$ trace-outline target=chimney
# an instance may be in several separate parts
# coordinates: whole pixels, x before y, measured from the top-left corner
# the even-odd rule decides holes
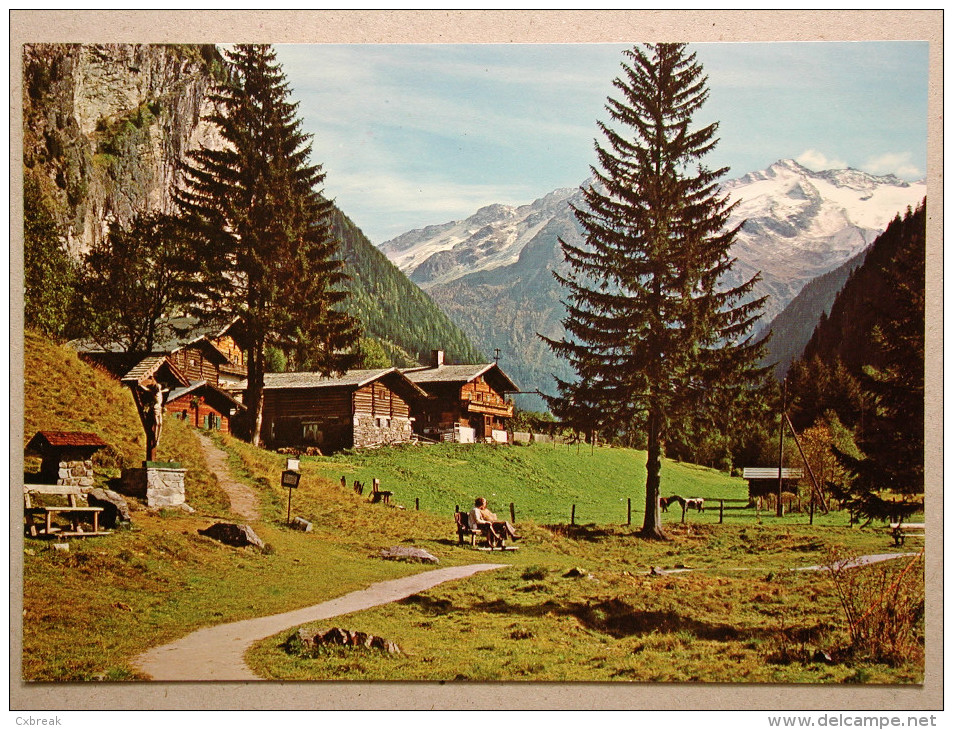
[[[432,350],[431,355],[431,364],[430,362],[432,368],[441,368],[444,364],[444,351],[440,350]]]

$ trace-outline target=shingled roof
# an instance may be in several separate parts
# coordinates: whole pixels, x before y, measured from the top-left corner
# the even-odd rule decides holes
[[[386,378],[395,380],[403,385],[413,394],[422,397],[427,395],[422,389],[411,381],[396,368],[352,370],[340,375],[328,376],[313,372],[269,373],[264,374],[264,390],[295,389],[316,389],[337,388],[358,389],[370,383]],[[247,380],[238,384],[234,389],[241,391],[247,389]]]
[[[163,355],[156,355],[143,358],[121,378],[122,385],[133,386],[141,383],[146,379],[156,377],[160,370],[163,371],[163,379],[180,386],[187,386],[190,381]]]
[[[204,340],[217,339],[236,327],[237,319],[225,324],[199,325],[198,320],[192,317],[178,317],[161,321],[158,326],[151,354],[170,354],[190,345],[197,344]],[[111,342],[104,345],[91,339],[73,340],[68,344],[81,353],[122,353],[127,351],[125,345],[119,342]],[[219,351],[222,360],[227,361],[227,357]],[[209,344],[214,350],[214,345]]]
[[[107,447],[107,443],[96,434],[87,432],[63,431],[42,431],[35,434],[27,445],[26,450],[33,453],[50,448],[60,448],[69,447],[97,449]]]
[[[426,367],[406,369],[401,371],[408,379],[417,384],[438,383],[465,383],[492,372],[493,376],[501,386],[500,390],[504,392],[515,392],[520,389],[513,382],[499,367],[496,363],[487,363],[471,365],[442,365],[438,367]]]

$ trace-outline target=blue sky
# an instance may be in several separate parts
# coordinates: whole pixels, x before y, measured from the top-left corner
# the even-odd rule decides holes
[[[376,245],[413,228],[464,218],[488,203],[526,204],[557,188],[579,186],[589,174],[598,120],[608,119],[603,108],[627,46],[610,44],[278,45],[277,50],[307,132],[313,134],[313,161],[325,166],[325,191]],[[915,180],[926,176],[928,44],[923,42],[692,43],[709,79],[710,99],[695,119],[700,123],[718,120],[720,143],[706,161],[710,166],[729,166],[729,178],[764,168],[781,158],[792,158],[815,170],[848,167]]]

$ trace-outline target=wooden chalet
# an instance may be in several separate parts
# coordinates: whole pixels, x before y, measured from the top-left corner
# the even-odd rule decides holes
[[[411,417],[412,404],[427,397],[425,392],[394,368],[368,370],[353,370],[337,377],[326,377],[316,373],[273,373],[265,375],[261,439],[267,448],[297,447],[316,447],[325,453],[351,448],[361,448],[412,441],[413,435]]]
[[[430,399],[417,401],[413,412],[415,432],[433,440],[467,443],[508,442],[508,422],[513,416],[513,404],[505,399],[505,394],[520,390],[495,363],[471,365],[445,365],[443,351],[433,351],[430,366],[403,370],[404,375],[428,394]]]

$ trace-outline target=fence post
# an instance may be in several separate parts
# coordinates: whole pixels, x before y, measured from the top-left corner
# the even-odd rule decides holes
[[[720,500],[719,501],[720,504],[719,509],[719,524],[723,524],[724,503],[724,499]]]
[[[417,498],[415,498],[415,508],[418,512],[419,510],[419,497]]]
[[[631,504],[631,498],[627,498],[627,526],[631,526],[631,511],[632,513]]]
[[[510,515],[511,519],[511,523],[514,524],[516,523],[515,514],[515,506],[513,502],[512,501],[509,505]]]
[[[571,525],[574,526],[575,524],[575,513],[576,505],[572,503],[571,514]]]

